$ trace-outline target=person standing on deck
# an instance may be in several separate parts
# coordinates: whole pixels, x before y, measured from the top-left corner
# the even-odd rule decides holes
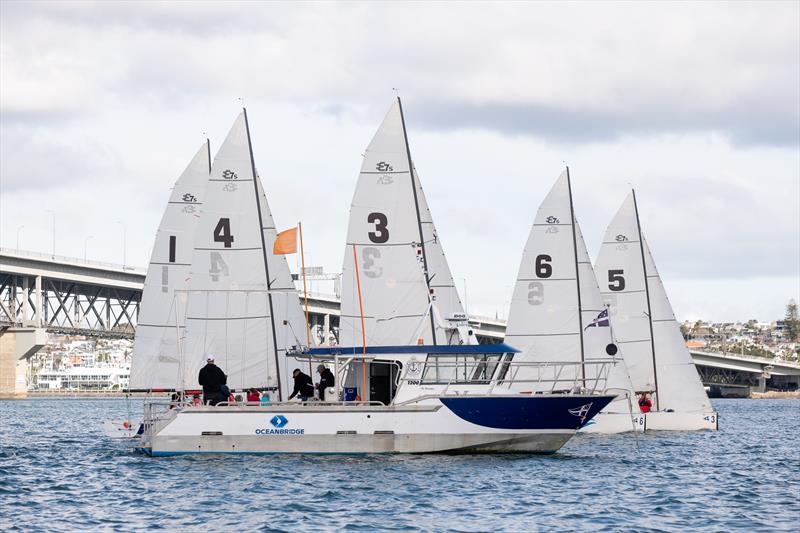
[[[222,386],[227,384],[227,378],[223,371],[214,363],[215,359],[213,354],[207,355],[207,364],[199,371],[199,383],[203,388],[203,398],[204,404],[215,405],[221,401],[225,401],[228,399],[221,396]]]
[[[314,395],[314,388],[312,378],[304,373],[299,369],[295,369],[293,372],[294,386],[293,392],[288,399],[290,400],[299,395],[300,399],[304,402]]]

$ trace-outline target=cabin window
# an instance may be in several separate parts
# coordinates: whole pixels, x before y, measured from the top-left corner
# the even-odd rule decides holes
[[[427,356],[425,368],[422,377],[422,383],[431,384],[466,383],[478,384],[490,382],[504,354],[500,353],[493,353],[489,354],[431,354]]]

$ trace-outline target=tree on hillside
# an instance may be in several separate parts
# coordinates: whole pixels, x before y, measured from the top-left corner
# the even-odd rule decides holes
[[[793,341],[797,341],[800,334],[800,320],[798,317],[798,306],[794,300],[791,298],[786,308],[785,323],[786,330],[789,340]]]

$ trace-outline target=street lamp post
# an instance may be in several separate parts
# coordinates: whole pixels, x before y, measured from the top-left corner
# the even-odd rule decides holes
[[[127,239],[127,233],[125,224],[121,221],[117,221],[117,223],[121,225],[123,230],[123,269],[125,268],[126,264]]]
[[[90,236],[86,237],[84,245],[84,261],[88,260],[87,259],[87,253],[88,241],[93,238],[93,236]]]
[[[47,211],[52,217],[52,258],[54,261],[55,257],[56,234],[56,218],[55,213],[52,209]]]

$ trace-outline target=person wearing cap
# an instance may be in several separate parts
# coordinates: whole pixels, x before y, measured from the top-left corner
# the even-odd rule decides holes
[[[226,384],[227,378],[223,371],[215,363],[215,358],[213,354],[209,354],[206,359],[207,363],[199,372],[199,383],[203,388],[203,398],[204,404],[215,405],[222,401],[228,400],[222,396],[222,386]]]
[[[289,398],[290,400],[299,395],[300,399],[304,402],[314,395],[314,390],[313,381],[311,377],[297,368],[293,370],[294,388],[292,393]]]

